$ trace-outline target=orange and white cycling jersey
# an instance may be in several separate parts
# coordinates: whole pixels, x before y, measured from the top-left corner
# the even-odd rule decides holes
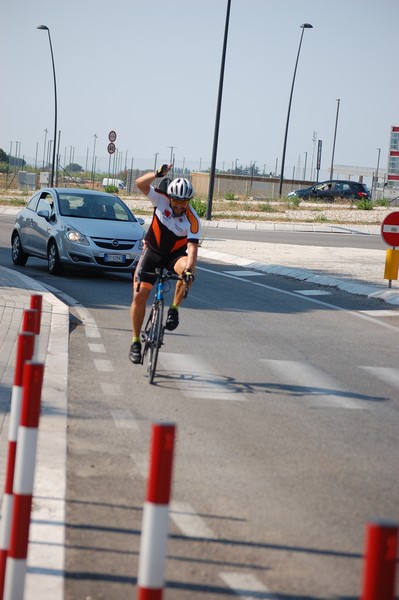
[[[151,186],[150,191],[147,197],[151,202],[154,207],[154,212],[151,224],[145,238],[146,243],[151,249],[160,254],[165,255],[171,254],[179,250],[183,252],[186,250],[188,242],[199,243],[201,232],[201,225],[199,217],[193,208],[189,204],[184,214],[178,217],[174,217],[170,204],[170,198],[165,194],[156,190]]]

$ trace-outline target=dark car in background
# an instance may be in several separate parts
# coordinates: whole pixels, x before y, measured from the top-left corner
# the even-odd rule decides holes
[[[144,220],[136,218],[124,202],[115,195],[86,189],[46,188],[35,193],[17,215],[11,237],[12,260],[15,265],[25,265],[30,255],[47,260],[49,272],[56,275],[61,273],[65,265],[107,271],[133,272],[135,268],[142,250],[145,231],[143,227]]]
[[[288,197],[296,196],[305,200],[310,199],[319,199],[332,202],[336,198],[347,199],[351,200],[370,199],[371,195],[369,190],[365,184],[349,180],[329,180],[319,183],[318,183],[306,188],[296,190],[289,193]]]

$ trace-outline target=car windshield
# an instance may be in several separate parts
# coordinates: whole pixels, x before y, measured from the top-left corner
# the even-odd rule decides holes
[[[101,219],[117,221],[137,221],[121,200],[115,196],[111,196],[81,193],[79,194],[61,193],[58,195],[60,215],[71,217],[94,219]]]

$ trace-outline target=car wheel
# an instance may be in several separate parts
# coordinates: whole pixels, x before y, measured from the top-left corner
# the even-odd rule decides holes
[[[19,234],[15,232],[12,239],[12,260],[15,265],[21,266],[25,265],[28,259],[28,256],[23,250]]]
[[[60,275],[63,269],[61,261],[60,262],[57,246],[53,239],[49,244],[47,253],[48,259],[48,268],[49,272],[53,275]]]

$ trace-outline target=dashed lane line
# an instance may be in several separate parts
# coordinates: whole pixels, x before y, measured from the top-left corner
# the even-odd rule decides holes
[[[253,600],[254,598],[272,600],[277,600],[277,597],[271,593],[265,585],[257,578],[251,574],[241,573],[230,573],[220,572],[219,576],[237,596],[243,600]]]
[[[223,376],[215,372],[210,365],[199,356],[193,355],[185,355],[183,360],[182,354],[174,353],[159,353],[159,367],[167,371],[168,377],[174,380],[185,397],[206,400],[237,401],[248,401],[244,394],[237,390],[237,386],[233,383],[229,383]]]
[[[322,407],[339,408],[361,410],[365,408],[365,403],[351,398],[352,393],[344,388],[340,382],[326,373],[308,363],[300,361],[277,360],[261,359],[261,361],[269,370],[271,374],[277,375],[278,383],[285,386],[290,385],[295,387],[297,393],[311,401],[312,407]],[[265,379],[269,379],[266,375]]]

